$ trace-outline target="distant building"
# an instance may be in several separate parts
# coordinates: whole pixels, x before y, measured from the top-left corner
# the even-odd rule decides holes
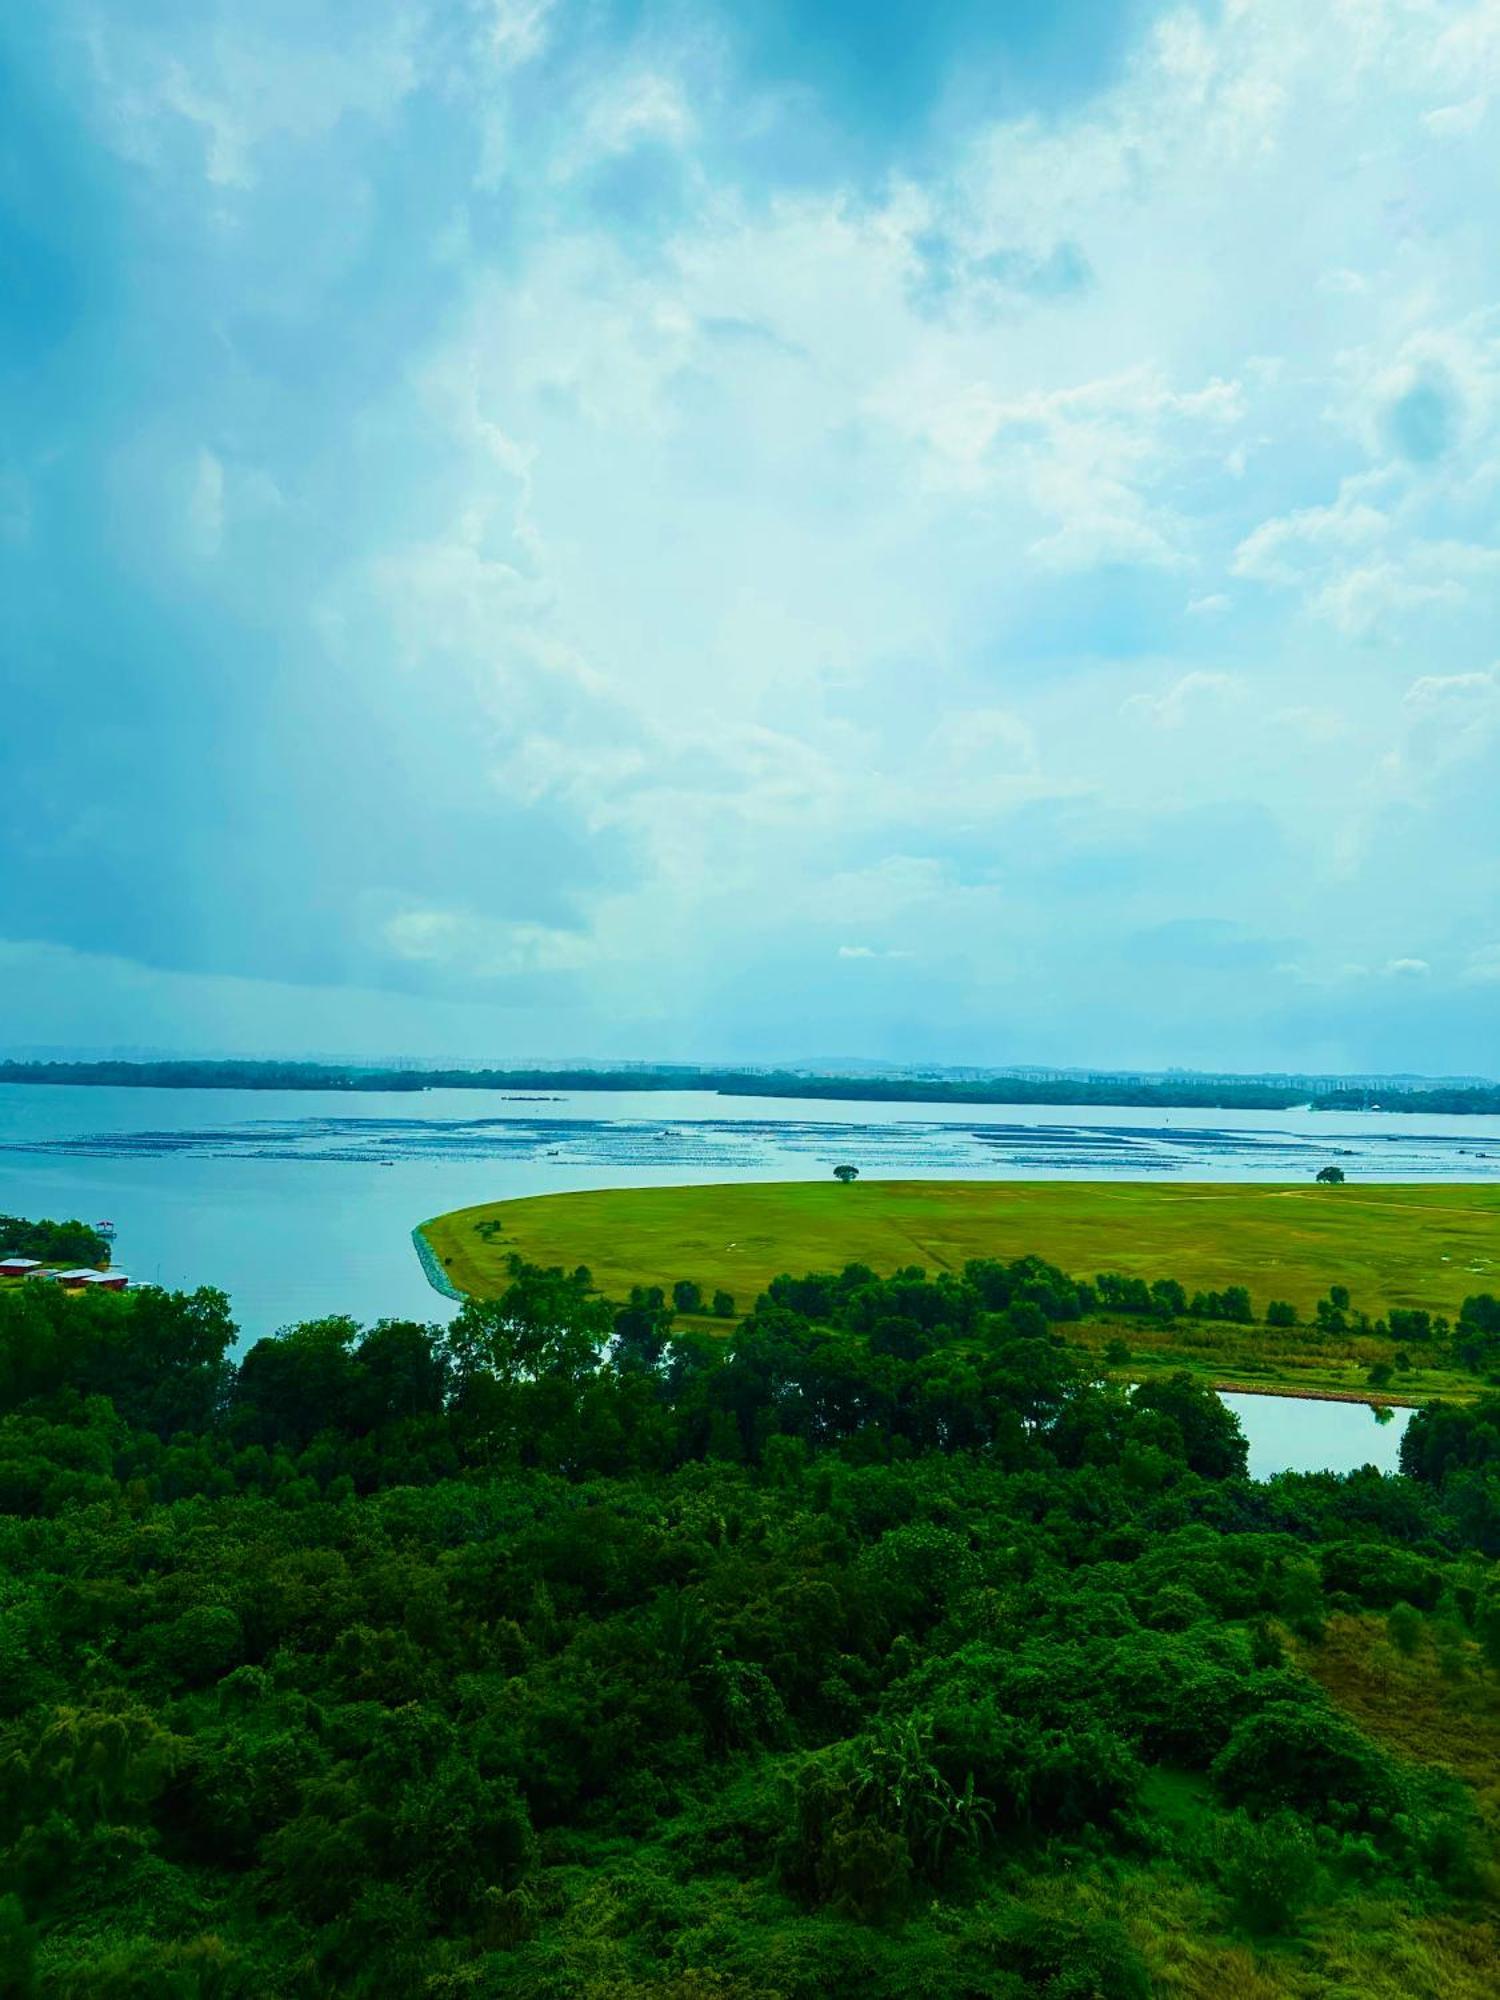
[[[111,1268],[103,1270],[90,1267],[80,1267],[51,1274],[58,1283],[71,1290],[95,1289],[121,1292],[127,1289],[130,1281],[126,1273]]]
[[[19,1256],[0,1257],[0,1276],[23,1277],[41,1269],[40,1261]]]

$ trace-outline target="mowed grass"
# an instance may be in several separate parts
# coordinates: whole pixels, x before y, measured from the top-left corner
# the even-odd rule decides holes
[[[1259,1314],[1271,1298],[1290,1300],[1305,1315],[1333,1283],[1348,1285],[1356,1307],[1377,1318],[1392,1306],[1422,1307],[1454,1316],[1466,1295],[1500,1288],[1500,1185],[1311,1186],[1053,1181],[865,1181],[846,1186],[831,1181],[616,1189],[529,1198],[453,1211],[422,1226],[453,1284],[481,1299],[503,1291],[511,1253],[542,1265],[588,1266],[605,1294],[622,1297],[632,1285],[694,1280],[708,1293],[723,1287],[744,1311],[773,1276],[866,1263],[882,1274],[917,1263],[930,1273],[959,1269],[968,1258],[1038,1255],[1080,1277],[1108,1269],[1146,1278],[1175,1277],[1190,1290],[1248,1285]]]

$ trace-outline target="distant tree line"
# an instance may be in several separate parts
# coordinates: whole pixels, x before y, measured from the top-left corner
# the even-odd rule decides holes
[[[1500,1086],[1418,1089],[1341,1088],[1314,1095],[1279,1082],[1174,1077],[1158,1080],[1125,1077],[952,1079],[891,1075],[851,1076],[667,1064],[615,1069],[468,1067],[422,1068],[289,1061],[184,1059],[134,1061],[105,1059],[70,1062],[0,1062],[0,1083],[308,1091],[421,1091],[440,1088],[622,1092],[700,1091],[725,1095],[844,1101],[934,1102],[985,1105],[1090,1105],[1173,1108],[1242,1109],[1389,1110],[1407,1112],[1500,1113]]]
[[[1344,1088],[1324,1093],[1312,1100],[1312,1108],[1319,1110],[1374,1110],[1408,1113],[1479,1114],[1500,1114],[1500,1085],[1449,1086],[1415,1089]]]
[[[290,1062],[173,1060],[140,1062],[0,1063],[0,1082],[300,1091],[420,1091],[443,1088],[551,1091],[643,1092],[700,1091],[725,1095],[849,1101],[944,1102],[971,1104],[1058,1104],[1277,1109],[1304,1102],[1303,1095],[1283,1087],[1252,1082],[1200,1084],[1189,1079],[1152,1082],[1101,1079],[1065,1081],[1024,1078],[966,1081],[898,1076],[850,1077],[670,1066],[619,1069],[519,1068],[406,1068]]]
[[[1419,1089],[1340,1088],[1312,1096],[1284,1083],[1180,1077],[1149,1081],[1126,1077],[952,1079],[894,1075],[850,1076],[670,1065],[615,1069],[466,1067],[424,1068],[246,1060],[181,1059],[148,1061],[0,1062],[0,1082],[253,1090],[418,1092],[437,1088],[622,1092],[701,1091],[725,1095],[824,1100],[1236,1109],[1386,1110],[1407,1112],[1500,1113],[1500,1085]]]

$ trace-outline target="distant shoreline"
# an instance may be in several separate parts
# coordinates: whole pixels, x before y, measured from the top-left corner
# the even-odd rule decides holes
[[[615,1093],[703,1092],[729,1097],[1005,1106],[1066,1105],[1147,1109],[1381,1111],[1451,1115],[1500,1115],[1500,1087],[1441,1086],[1428,1089],[1341,1088],[1311,1095],[1306,1089],[1255,1081],[1197,1081],[1190,1076],[1159,1082],[1101,1075],[1078,1077],[997,1077],[980,1080],[883,1075],[852,1076],[724,1068],[660,1067],[617,1069],[414,1069],[281,1062],[184,1060],[150,1062],[0,1063],[0,1084],[138,1088],[420,1093],[440,1089],[546,1092],[564,1090]]]

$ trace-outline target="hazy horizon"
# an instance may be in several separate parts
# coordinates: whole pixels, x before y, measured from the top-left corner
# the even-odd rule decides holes
[[[694,1062],[648,1055],[605,1057],[577,1052],[555,1055],[521,1051],[498,1054],[471,1051],[440,1055],[388,1050],[179,1048],[132,1046],[0,1045],[0,1063],[35,1065],[264,1063],[401,1070],[449,1069],[576,1072],[667,1071],[811,1074],[849,1077],[990,1077],[1165,1078],[1232,1077],[1248,1082],[1286,1082],[1303,1076],[1425,1085],[1492,1085],[1496,1079],[1481,1074],[1396,1071],[1207,1070],[1173,1063],[1153,1070],[1127,1063],[1073,1064],[1033,1064],[1022,1059],[977,1063],[902,1062],[849,1055],[785,1053],[760,1060],[706,1057]]]
[[[1108,4],[684,6],[656,0],[60,0],[0,25],[3,100],[0,518],[6,696],[0,740],[0,1032],[11,1045],[292,1050],[767,1063],[819,1045],[887,1064],[1466,1075],[1500,1070],[1500,528],[1500,247],[1482,225],[1500,115],[1500,30],[1493,5]]]

